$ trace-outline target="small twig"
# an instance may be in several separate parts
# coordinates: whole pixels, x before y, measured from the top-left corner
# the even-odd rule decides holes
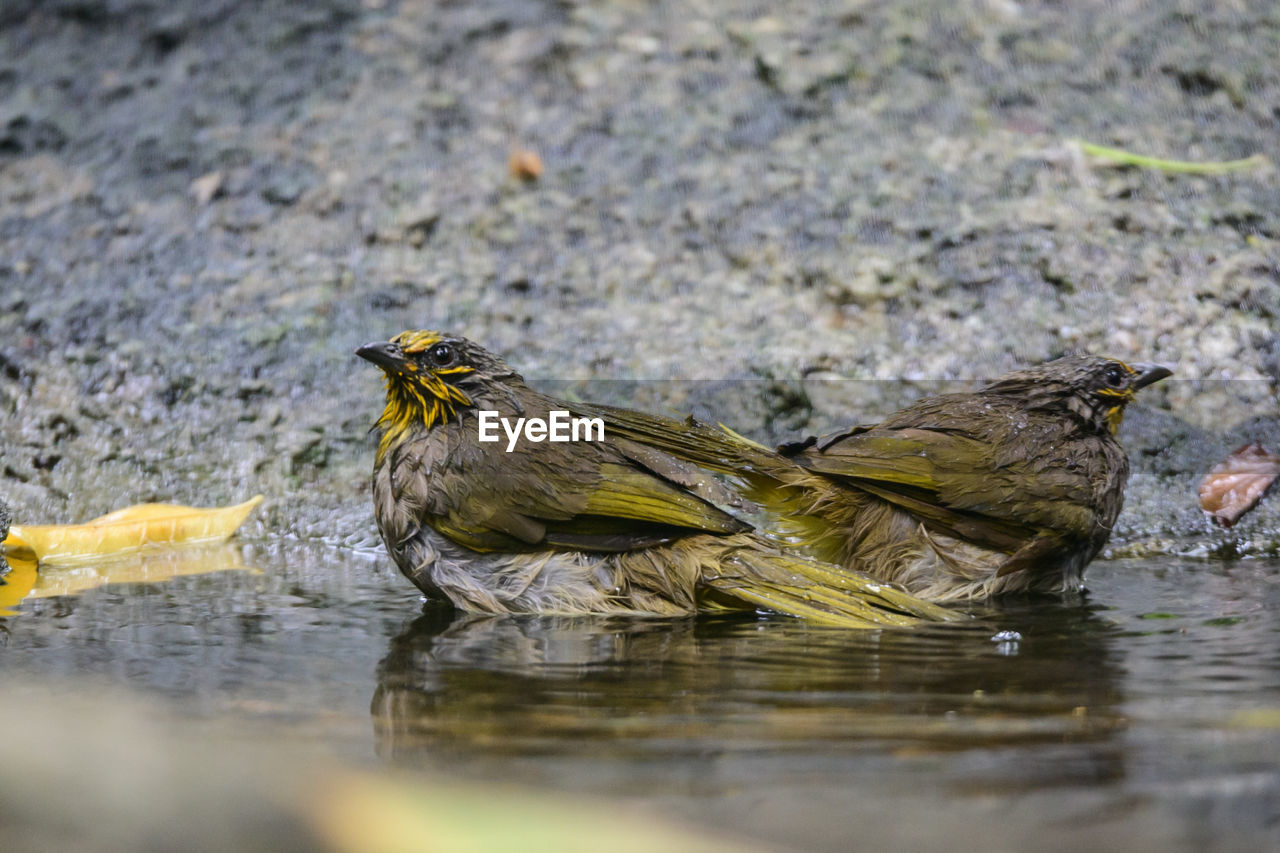
[[[1120,165],[1134,166],[1169,172],[1193,174],[1216,174],[1258,167],[1268,163],[1267,158],[1261,154],[1238,160],[1201,162],[1173,160],[1150,157],[1115,148],[1103,146],[1079,140],[1073,140],[1085,154],[1105,159]]]

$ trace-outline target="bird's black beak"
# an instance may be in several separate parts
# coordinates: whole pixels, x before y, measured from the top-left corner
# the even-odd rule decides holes
[[[1173,375],[1172,369],[1163,365],[1151,363],[1133,363],[1129,366],[1138,372],[1132,382],[1131,387],[1136,391],[1163,379]]]
[[[401,348],[398,344],[387,342],[373,342],[361,346],[354,351],[356,355],[389,372],[399,372],[405,363],[405,359]]]

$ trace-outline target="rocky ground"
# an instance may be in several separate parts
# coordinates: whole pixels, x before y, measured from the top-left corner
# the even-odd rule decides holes
[[[1273,496],[1229,534],[1211,528],[1195,505],[1195,483],[1223,454],[1250,439],[1280,451],[1280,64],[1280,7],[1271,2],[1065,4],[1001,0],[795,3],[527,2],[8,0],[0,8],[0,494],[18,520],[75,521],[142,499],[224,504],[263,491],[270,501],[248,532],[373,545],[368,479],[381,384],[352,348],[412,326],[458,330],[503,353],[533,380],[622,403],[707,413],[765,439],[873,418],[914,395],[1080,349],[1177,365],[1177,377],[1148,392],[1124,429],[1136,470],[1116,543],[1124,549],[1229,554],[1280,550],[1280,501]],[[1076,138],[1166,158],[1221,161],[1263,155],[1267,164],[1211,176],[1111,167],[1081,154]],[[546,169],[532,182],[508,174],[510,153],[537,151]]]

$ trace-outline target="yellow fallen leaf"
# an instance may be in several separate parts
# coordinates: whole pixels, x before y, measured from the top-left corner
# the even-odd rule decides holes
[[[38,572],[35,561],[9,558],[11,572],[0,578],[0,616],[17,615],[16,606],[23,600],[73,595],[108,584],[161,583],[180,576],[207,574],[226,571],[258,571],[244,563],[240,548],[232,545],[210,545],[199,547],[138,551],[101,558],[93,563],[82,561],[79,565],[49,566]]]
[[[35,560],[26,560],[10,557],[8,560],[10,571],[0,577],[0,616],[12,615],[16,612],[13,608],[29,594],[38,579]]]
[[[142,504],[124,508],[79,525],[12,525],[4,546],[6,553],[31,552],[41,564],[69,565],[157,546],[170,546],[222,541],[229,537],[264,498],[261,494],[241,504],[220,508],[200,508],[168,504]]]
[[[109,584],[136,583],[158,583],[177,577],[236,570],[245,571],[256,571],[244,563],[239,547],[230,545],[136,553],[117,559],[40,573],[37,581],[29,593],[28,598],[41,598],[70,595]]]

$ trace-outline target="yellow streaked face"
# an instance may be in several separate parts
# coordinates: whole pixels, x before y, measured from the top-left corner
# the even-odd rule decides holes
[[[1092,431],[1116,433],[1120,425],[1125,406],[1134,400],[1138,391],[1172,374],[1171,368],[1160,364],[1139,362],[1128,364],[1120,360],[1084,354],[1065,356],[1027,369],[1010,373],[985,387],[984,392],[1025,395],[1046,394],[1044,405],[1051,409],[1064,404],[1073,415],[1082,419]]]
[[[471,397],[449,380],[475,372],[475,368],[462,362],[462,342],[432,330],[408,330],[393,337],[387,346],[362,348],[362,355],[377,364],[384,372],[387,391],[386,407],[377,423],[384,431],[378,452],[383,453],[401,439],[413,425],[419,424],[428,429],[456,417],[459,407],[472,405]]]
[[[1105,419],[1112,435],[1117,434],[1123,419],[1124,407],[1135,399],[1136,391],[1133,384],[1140,372],[1126,363],[1116,360],[1109,360],[1106,365],[1098,374],[1099,385],[1095,389],[1094,393],[1105,402],[1113,403],[1105,409]]]
[[[433,372],[443,375],[465,372],[472,372],[472,368],[458,363],[459,355],[457,345],[439,332],[427,330],[411,330],[402,332],[391,339],[391,343],[398,345],[405,356],[424,356]],[[405,362],[418,370],[420,360],[409,359]]]

